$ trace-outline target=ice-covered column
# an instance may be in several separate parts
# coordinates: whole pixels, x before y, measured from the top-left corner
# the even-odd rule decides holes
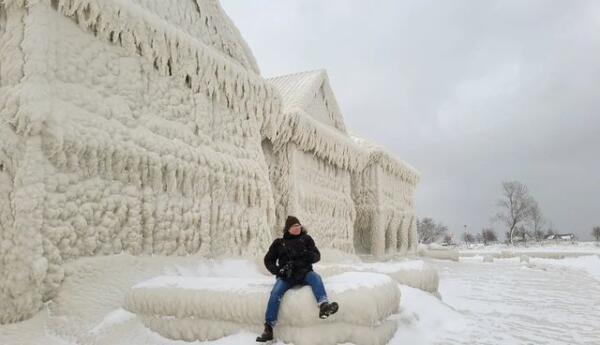
[[[409,246],[409,230],[410,222],[411,220],[409,215],[405,214],[404,214],[402,218],[402,221],[400,227],[399,226],[400,232],[400,254],[404,255],[407,253]]]
[[[380,211],[374,211],[373,216],[371,220],[371,254],[375,256],[383,256],[385,253],[385,231],[383,222],[383,218]]]
[[[409,232],[409,245],[408,252],[412,254],[416,253],[418,244],[418,238],[417,227],[416,216],[412,214],[411,219]]]
[[[14,322],[25,319],[38,311],[46,297],[50,294],[46,281],[49,265],[41,235],[45,189],[43,176],[45,160],[39,130],[50,107],[44,103],[47,98],[47,84],[38,74],[40,70],[46,71],[43,54],[44,43],[34,40],[45,23],[45,17],[40,12],[45,5],[29,4],[26,11],[22,2],[9,2],[0,5],[0,126],[11,122],[12,128],[1,127],[3,145],[11,145],[1,148],[5,153],[13,151],[14,156],[0,155],[0,205],[1,209],[0,255],[0,323]]]
[[[42,306],[44,290],[43,284],[48,268],[48,261],[43,257],[44,251],[42,237],[40,232],[43,220],[43,204],[45,192],[40,166],[36,164],[42,156],[41,147],[41,138],[37,136],[28,140],[23,157],[16,172],[14,190],[12,202],[14,218],[14,222],[3,229],[1,238],[0,253],[2,279],[0,281],[0,323],[15,322],[26,318],[34,314]]]
[[[397,243],[398,243],[397,235],[398,217],[395,212],[391,212],[389,225],[386,228],[386,254],[392,254],[398,251]]]

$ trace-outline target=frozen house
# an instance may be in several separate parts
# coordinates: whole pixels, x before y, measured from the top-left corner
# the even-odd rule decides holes
[[[274,208],[267,167],[261,147],[260,129],[267,114],[279,112],[279,97],[272,87],[261,77],[252,53],[216,0],[179,1],[175,0],[67,0],[35,1],[0,1],[0,186],[0,323],[24,319],[37,311],[45,301],[53,297],[64,277],[63,264],[76,258],[120,253],[176,255],[194,254],[215,256],[263,252],[270,242]],[[353,213],[349,199],[345,201],[349,232]],[[345,190],[349,196],[349,176],[344,174]]]
[[[275,77],[268,80],[280,92],[282,99],[281,114],[274,116],[264,132],[263,148],[269,167],[270,178],[273,188],[277,219],[274,230],[276,234],[280,231],[288,214],[296,215],[308,229],[310,233],[320,245],[354,253],[354,223],[356,214],[351,192],[351,172],[364,165],[368,157],[367,152],[354,143],[348,133],[325,71],[318,70]]]
[[[0,325],[29,318],[71,281],[64,276],[76,266],[86,273],[86,263],[101,265],[112,260],[159,260],[195,255],[189,259],[262,256],[274,237],[279,235],[287,214],[299,217],[320,246],[348,252],[404,253],[417,243],[412,196],[419,175],[411,168],[379,150],[367,148],[351,139],[325,72],[311,71],[264,80],[251,51],[217,0],[0,0],[0,278]],[[129,284],[141,277],[126,273]],[[123,293],[125,284],[112,292]]]
[[[369,155],[368,161],[362,170],[352,175],[352,195],[356,205],[355,242],[357,252],[368,253],[378,256],[389,254],[399,254],[403,255],[409,252],[414,253],[418,243],[414,202],[414,191],[419,179],[419,174],[414,168],[394,157],[382,148],[361,138],[353,137],[356,143],[360,145]]]

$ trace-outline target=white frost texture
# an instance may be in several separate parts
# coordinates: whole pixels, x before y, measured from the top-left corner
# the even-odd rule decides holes
[[[406,259],[401,261],[397,261],[368,263],[355,262],[351,263],[320,263],[315,266],[318,271],[324,276],[339,274],[343,272],[371,272],[385,274],[394,279],[397,283],[405,285],[438,295],[439,278],[438,273],[431,265],[421,260]]]
[[[353,137],[355,143],[368,153],[368,160],[364,167],[352,174],[352,195],[355,202],[357,215],[355,226],[355,243],[358,251],[372,254],[379,257],[392,254],[416,253],[418,243],[414,202],[414,191],[419,180],[419,175],[416,170],[409,165],[395,158],[382,148],[361,138]]]
[[[212,340],[238,332],[243,329],[258,330],[263,320],[267,302],[274,279],[230,278],[208,278],[161,276],[135,285],[127,296],[126,309],[139,315],[148,327],[168,338],[187,340]],[[397,311],[400,298],[400,291],[397,284],[387,276],[373,273],[349,272],[327,278],[324,282],[330,299],[340,304],[340,311],[326,321],[318,319],[318,308],[310,287],[294,288],[286,293],[282,301],[276,333],[279,339],[296,344],[332,344],[346,342],[361,344],[385,344],[395,332],[397,323],[385,320]]]
[[[280,83],[262,77],[252,52],[217,0],[0,0],[0,263],[0,325],[29,319],[57,297],[69,275],[65,267],[85,258],[123,254],[138,256],[261,257],[275,236],[279,236],[283,217],[293,213],[305,223],[320,248],[333,248],[348,253],[365,250],[374,254],[409,254],[415,243],[413,198],[418,172],[390,156],[360,145],[350,137],[324,71],[307,72]],[[366,180],[364,190],[376,188],[375,197],[396,209],[377,212],[375,202],[364,206],[363,195],[352,190],[353,178],[379,170],[377,182]],[[363,217],[365,209],[378,214]],[[368,217],[372,230],[363,226]]]
[[[366,156],[351,140],[346,132],[342,116],[328,81],[327,72],[320,70],[276,77],[268,80],[282,95],[282,113],[268,120],[269,125],[263,128],[264,141],[263,146],[269,167],[270,178],[273,185],[277,218],[275,231],[278,232],[288,214],[296,215],[308,229],[318,243],[328,243],[333,248],[350,252],[354,252],[354,223],[356,216],[351,193],[351,171],[357,169]]]

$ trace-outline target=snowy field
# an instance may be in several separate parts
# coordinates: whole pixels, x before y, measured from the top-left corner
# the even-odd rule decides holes
[[[416,343],[429,344],[600,344],[600,247],[593,243],[582,243],[574,245],[557,245],[508,248],[500,245],[460,250],[460,262],[436,261],[433,264],[440,274],[440,292],[446,305],[456,310],[455,319],[443,319],[440,327],[431,338]],[[498,254],[491,263],[483,261],[491,254]],[[433,316],[424,312],[420,321],[425,322]],[[568,255],[556,255],[554,259],[544,258],[549,253]]]
[[[497,257],[507,257],[519,255],[528,255],[533,257],[538,256],[556,258],[573,257],[594,254],[600,254],[600,244],[595,242],[558,243],[537,243],[533,242],[525,245],[517,245],[512,247],[502,244],[498,244],[485,246],[481,244],[475,244],[465,247],[464,245],[457,247],[461,256],[473,256],[490,254]]]
[[[583,251],[575,247],[566,248],[549,248],[548,251],[576,252],[586,255],[554,259],[529,257],[523,261],[523,250],[519,249],[519,255],[511,258],[494,258],[492,262],[484,262],[485,255],[493,252],[500,253],[507,248],[479,248],[477,253],[464,255],[462,250],[460,261],[433,260],[429,262],[440,274],[439,290],[442,300],[427,292],[400,284],[401,300],[398,313],[390,317],[398,323],[398,329],[388,344],[570,344],[600,344],[600,248],[586,245]],[[78,262],[70,267],[70,278],[66,280],[60,295],[33,319],[16,324],[0,326],[0,344],[47,344],[52,345],[81,344],[218,345],[253,344],[258,330],[240,332],[211,342],[189,342],[168,340],[144,326],[136,315],[122,308],[123,294],[133,282],[150,279],[159,273],[176,276],[251,277],[265,277],[255,263],[243,260],[210,261],[201,263],[192,258],[165,258],[158,270],[155,259],[118,256]],[[537,253],[545,248],[534,248]],[[420,263],[409,264],[418,267]],[[131,268],[124,269],[125,264]]]
[[[461,262],[440,261],[435,264],[440,274],[440,292],[446,303],[457,311],[464,322],[464,327],[439,333],[433,344],[600,344],[600,276],[597,272],[600,268],[600,259],[597,255],[584,257],[565,259],[533,259],[528,263],[521,263],[519,259],[498,259],[491,263],[484,263],[481,257],[461,258]]]

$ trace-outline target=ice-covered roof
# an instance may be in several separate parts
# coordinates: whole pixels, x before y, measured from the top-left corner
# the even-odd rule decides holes
[[[282,99],[282,112],[286,113],[290,113],[300,109],[309,115],[321,122],[331,126],[346,134],[346,129],[342,115],[333,92],[330,85],[328,76],[325,70],[322,69],[279,76],[267,79],[280,92]]]
[[[296,144],[298,148],[306,152],[312,152],[320,158],[339,167],[355,171],[360,170],[368,160],[368,153],[352,141],[346,130],[342,116],[330,86],[327,74],[324,70],[316,70],[274,77],[266,80],[279,92],[281,99],[281,113],[272,115],[262,129],[264,135],[272,141],[276,151],[291,142]]]
[[[125,2],[149,12],[183,31],[200,40],[205,44],[231,58],[245,67],[259,74],[259,69],[251,50],[234,24],[223,10],[218,0],[188,0],[184,1],[176,0],[130,0]]]
[[[151,62],[159,73],[176,78],[196,92],[201,92],[224,103],[235,112],[255,115],[259,117],[272,113],[278,113],[280,100],[277,91],[261,77],[253,55],[237,29],[226,15],[217,0],[191,0],[187,1],[169,0],[58,0],[49,3],[54,9],[78,23],[81,28],[89,30],[98,38],[120,46],[135,54],[139,55]]]

